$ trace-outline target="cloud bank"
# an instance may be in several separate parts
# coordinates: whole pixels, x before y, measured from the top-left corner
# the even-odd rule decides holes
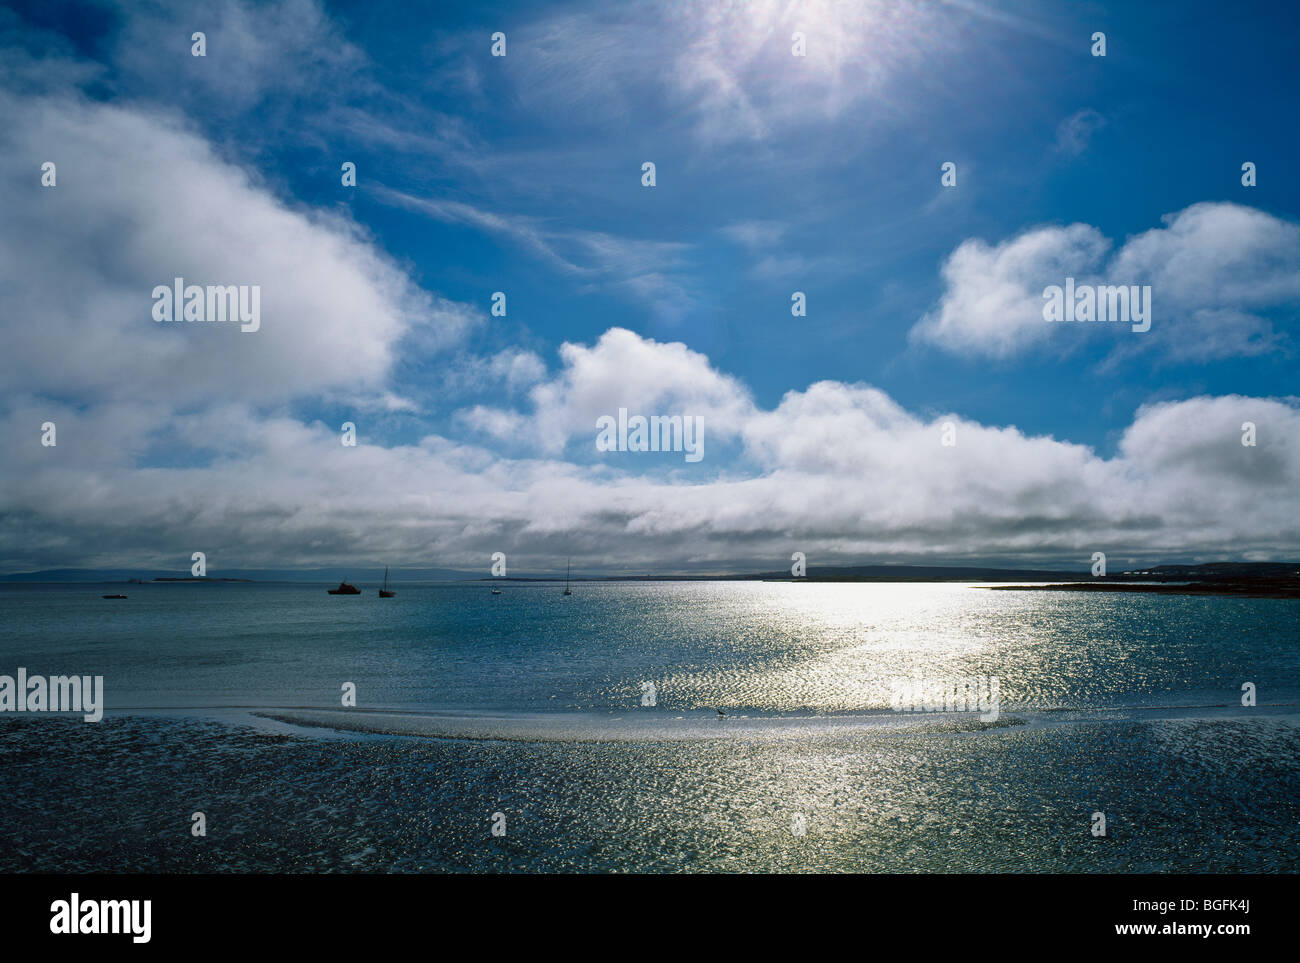
[[[680,344],[662,344],[613,328],[593,346],[565,345],[556,374],[534,386],[524,406],[494,410],[518,454],[495,450],[431,434],[410,445],[342,447],[335,427],[267,416],[242,405],[216,405],[197,413],[171,412],[164,424],[173,443],[208,446],[213,455],[206,465],[142,467],[151,434],[164,422],[139,409],[114,408],[85,413],[36,401],[9,411],[3,429],[18,457],[6,469],[3,547],[5,568],[146,564],[176,566],[194,550],[206,551],[213,569],[396,562],[426,567],[485,567],[492,551],[506,551],[517,570],[547,568],[567,554],[609,571],[707,571],[781,567],[796,549],[818,564],[889,560],[1077,561],[1083,568],[1093,551],[1141,561],[1172,557],[1276,557],[1293,551],[1300,532],[1300,453],[1291,442],[1300,432],[1300,400],[1232,396],[1156,404],[1139,410],[1110,459],[1084,446],[948,415],[920,417],[869,385],[820,382],[788,394],[770,411],[754,405],[744,387]],[[731,431],[743,455],[735,462],[684,466],[677,455],[594,452],[595,411],[675,404]],[[58,419],[59,447],[39,448],[36,427],[47,418]],[[1256,424],[1257,446],[1241,445],[1246,421]],[[942,444],[949,425],[955,445]]]

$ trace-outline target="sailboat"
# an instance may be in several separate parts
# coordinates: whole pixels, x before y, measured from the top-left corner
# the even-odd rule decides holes
[[[566,584],[562,595],[569,596],[572,594],[569,584],[570,578],[570,566],[568,560],[566,560]]]
[[[383,586],[379,591],[379,597],[384,598],[390,598],[395,597],[395,592],[387,590],[388,580],[388,568],[386,565]]]

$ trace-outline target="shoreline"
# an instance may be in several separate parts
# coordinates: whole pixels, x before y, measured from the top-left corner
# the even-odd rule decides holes
[[[747,744],[833,741],[856,742],[885,738],[970,737],[1079,726],[1200,721],[1246,722],[1263,719],[1300,726],[1300,702],[1265,703],[1248,709],[1226,702],[1143,706],[1054,707],[1027,709],[1003,707],[997,720],[983,723],[977,712],[895,712],[887,709],[839,714],[786,714],[738,713],[720,721],[700,713],[613,714],[605,712],[513,712],[497,710],[339,709],[304,707],[135,707],[105,710],[105,720],[143,719],[215,722],[227,727],[251,728],[265,734],[316,739],[379,740],[391,738],[478,743],[543,744],[576,746],[598,744],[671,744],[725,742]]]
[[[1019,591],[1123,592],[1174,595],[1190,595],[1266,599],[1300,599],[1300,579],[1244,579],[1240,580],[1221,580],[1180,584],[1116,582],[1077,582],[1042,584],[1013,584],[984,586],[990,590]]]

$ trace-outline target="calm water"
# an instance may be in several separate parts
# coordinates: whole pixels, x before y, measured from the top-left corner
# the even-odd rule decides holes
[[[1005,706],[1023,708],[1220,704],[1238,701],[1242,682],[1255,681],[1263,701],[1295,701],[1300,689],[1300,605],[1284,600],[991,591],[963,584],[583,583],[566,599],[555,584],[509,585],[495,597],[487,584],[402,584],[397,598],[327,596],[324,586],[292,584],[182,584],[0,586],[0,672],[103,674],[109,706],[338,706],[341,683],[355,682],[360,706],[534,711],[638,709],[643,680],[655,683],[661,712],[712,707],[779,712],[850,712],[888,709],[891,678],[998,676]],[[126,601],[102,600],[101,594],[128,593]]]
[[[959,584],[583,584],[565,599],[556,585],[455,584],[397,584],[398,598],[327,596],[322,585],[0,586],[0,673],[103,674],[111,714],[97,725],[52,717],[0,715],[0,870],[455,871],[1290,871],[1300,870],[1300,644],[1300,606],[1290,601],[997,592]],[[892,678],[998,677],[1004,718],[996,728],[962,717],[906,717],[889,711]],[[472,738],[425,738],[294,727],[218,707],[318,707],[322,719],[384,709],[418,712],[426,735],[457,735],[445,720],[485,713],[502,722]],[[598,719],[595,740],[570,739],[551,719]],[[356,682],[360,710],[340,710],[339,686]],[[209,837],[190,837],[190,813],[208,813]],[[1240,707],[1241,682],[1257,684],[1260,707]],[[656,685],[658,706],[640,706],[643,681]],[[1107,813],[1107,837],[1089,832],[1095,811]],[[490,834],[494,812],[506,815],[506,836]],[[762,739],[745,726],[773,723]],[[126,602],[99,598],[123,590]]]

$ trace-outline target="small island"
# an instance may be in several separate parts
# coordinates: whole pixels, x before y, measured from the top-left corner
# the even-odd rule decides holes
[[[246,583],[253,582],[253,579],[245,578],[196,577],[192,576],[188,577],[156,577],[151,581],[158,582],[235,582]]]

